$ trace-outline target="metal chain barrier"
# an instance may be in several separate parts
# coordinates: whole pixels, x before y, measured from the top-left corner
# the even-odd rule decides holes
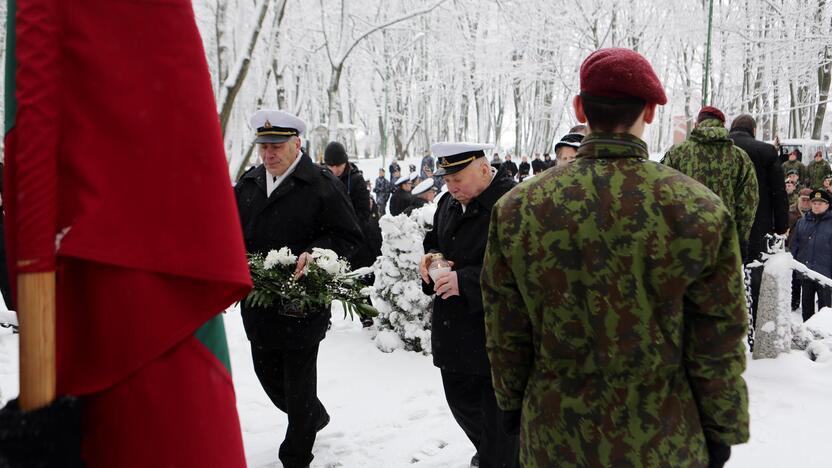
[[[747,340],[751,351],[753,351],[754,343],[754,328],[752,307],[751,276],[752,268],[748,266],[743,266],[744,273],[745,295],[746,299],[748,323],[749,323],[747,335]]]

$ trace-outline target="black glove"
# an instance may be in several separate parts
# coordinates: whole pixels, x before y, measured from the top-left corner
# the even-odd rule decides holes
[[[81,421],[79,400],[64,395],[45,407],[25,412],[20,409],[17,399],[10,401],[0,412],[0,467],[7,468],[30,467],[52,467],[81,468],[85,466],[81,458]]]
[[[501,411],[501,423],[503,432],[507,435],[513,435],[515,436],[520,434],[521,410],[510,410],[508,411]]]
[[[722,468],[731,456],[731,447],[718,442],[707,440],[707,447],[709,455],[709,468]]]

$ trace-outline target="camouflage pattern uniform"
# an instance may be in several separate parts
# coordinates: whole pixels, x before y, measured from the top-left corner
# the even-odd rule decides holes
[[[631,135],[593,133],[586,137],[573,164],[556,167],[508,192],[494,207],[482,275],[487,345],[498,404],[504,411],[521,410],[521,462],[524,467],[647,466],[702,467],[709,465],[705,439],[730,446],[749,439],[748,393],[743,378],[747,322],[737,232],[730,214],[720,199],[700,183],[668,167],[649,161],[646,143]]]
[[[797,171],[798,175],[798,180],[799,184],[807,184],[807,169],[805,165],[799,160],[795,159],[794,161],[789,160],[781,164],[785,175],[791,170]]]
[[[792,193],[787,193],[789,206],[795,205],[799,199],[799,191],[800,189],[798,185]]]
[[[822,159],[818,161],[813,160],[808,166],[807,171],[807,179],[808,187],[813,189],[823,189],[823,182],[826,177],[832,173],[832,169],[827,161]]]
[[[662,163],[671,167],[693,178],[706,186],[719,196],[734,218],[740,239],[748,239],[754,222],[759,199],[758,181],[753,163],[745,151],[733,145],[733,141],[728,138],[728,131],[718,119],[709,119],[701,122],[694,128],[686,141],[672,147],[663,158]]]

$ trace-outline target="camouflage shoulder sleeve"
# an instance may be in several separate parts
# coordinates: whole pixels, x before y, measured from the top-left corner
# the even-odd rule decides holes
[[[739,164],[739,169],[735,200],[736,206],[732,207],[736,222],[737,229],[740,241],[747,241],[750,237],[751,229],[754,223],[757,208],[759,201],[759,187],[754,166],[752,161],[745,151],[735,146],[734,148],[737,153]]]
[[[702,428],[707,439],[730,446],[748,441],[749,435],[749,421],[747,388],[742,376],[745,366],[745,348],[743,341],[747,332],[747,322],[741,263],[736,229],[726,211],[720,218],[722,224],[716,252],[709,265],[689,287],[685,294],[684,309],[685,332],[684,345],[684,364],[691,388],[698,407]]]
[[[531,323],[511,267],[511,259],[504,254],[510,250],[510,241],[507,237],[518,233],[520,226],[519,204],[521,199],[511,196],[516,190],[498,202],[492,213],[486,250],[481,276],[486,335],[486,350],[491,363],[493,384],[498,405],[502,410],[519,410],[531,371],[534,357]]]

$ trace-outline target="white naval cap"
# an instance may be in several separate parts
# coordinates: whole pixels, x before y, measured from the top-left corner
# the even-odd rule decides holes
[[[433,178],[427,178],[421,182],[413,188],[411,193],[414,195],[418,195],[425,192],[429,190],[434,186],[434,182]]]
[[[460,142],[462,143],[439,142],[431,145],[431,151],[437,159],[437,164],[438,168],[434,174],[440,176],[454,173],[463,169],[476,159],[483,156],[494,146],[489,144],[471,143]]]
[[[418,178],[418,173],[414,172],[410,174],[409,175],[409,179],[411,182],[414,181]]]
[[[410,181],[410,180],[409,176],[401,176],[396,180],[395,185],[397,186]]]
[[[299,118],[286,112],[278,110],[271,110],[261,109],[254,113],[250,119],[250,126],[256,131],[256,136],[255,143],[281,143],[294,136],[302,136],[306,129],[306,124]]]

